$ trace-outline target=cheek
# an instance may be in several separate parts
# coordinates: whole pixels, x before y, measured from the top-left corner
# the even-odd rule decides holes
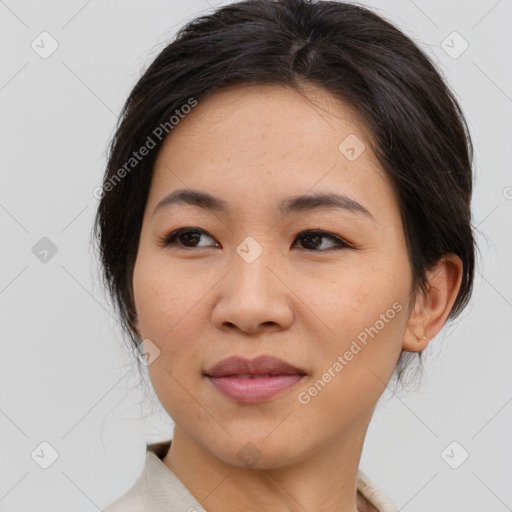
[[[172,338],[172,332],[180,329],[184,323],[188,323],[197,311],[194,306],[207,291],[202,289],[201,282],[183,272],[179,265],[170,265],[165,259],[142,252],[137,259],[134,270],[133,279],[134,300],[140,329],[142,335],[155,340],[157,345],[165,339]]]
[[[205,330],[209,327],[208,307],[208,297],[216,281],[197,271],[197,265],[194,272],[190,271],[190,261],[187,268],[175,259],[170,263],[166,255],[152,253],[148,250],[140,253],[135,265],[133,279],[134,297],[140,333],[143,338],[149,338],[159,349],[159,355],[147,368],[156,393],[170,414],[170,407],[179,409],[185,407],[190,395],[185,391],[194,389],[202,375],[201,357],[204,350]]]
[[[406,273],[402,273],[403,278],[398,279],[399,273],[392,272],[387,265],[378,265],[363,271],[344,273],[337,279],[332,279],[321,288],[322,292],[310,293],[308,303],[312,311],[319,311],[319,328],[324,335],[315,338],[315,353],[319,355],[321,365],[316,369],[322,374],[329,370],[341,355],[344,374],[351,374],[351,385],[356,383],[359,375],[363,373],[367,377],[371,368],[384,379],[391,374],[401,350],[403,334],[407,320],[406,314],[409,283]]]
[[[201,323],[198,316],[201,312],[201,297],[205,295],[207,290],[204,284],[186,273],[176,265],[170,265],[157,255],[140,252],[135,265],[133,277],[133,285],[135,305],[140,333],[144,339],[149,338],[159,349],[159,355],[147,368],[156,394],[169,414],[180,416],[178,411],[187,409],[187,400],[191,400],[186,390],[192,388],[191,383],[200,376],[201,369],[198,365],[197,353],[200,348],[195,340],[201,340],[200,331]]]
[[[370,413],[380,397],[394,370],[401,351],[401,344],[404,326],[406,322],[406,308],[402,298],[393,289],[385,293],[378,293],[374,284],[371,294],[367,289],[354,287],[351,294],[335,295],[334,299],[325,303],[323,313],[330,321],[329,325],[332,330],[320,337],[314,337],[314,346],[309,347],[308,354],[313,355],[314,367],[314,378],[310,379],[306,385],[300,389],[297,398],[301,406],[298,410],[309,416],[304,418],[304,426],[310,427],[311,432],[332,429],[344,429],[358,418]],[[326,424],[334,425],[327,428]]]
[[[318,312],[318,317],[329,330],[323,329],[337,337],[349,337],[357,335],[359,331],[374,324],[396,301],[402,302],[409,284],[404,281],[398,281],[397,276],[389,271],[385,264],[377,265],[362,265],[357,269],[355,265],[347,269],[340,268],[335,276],[331,276],[329,280],[318,277],[313,282],[301,280],[299,274],[294,281],[295,288],[299,290],[298,294],[307,298],[306,302],[312,311]]]

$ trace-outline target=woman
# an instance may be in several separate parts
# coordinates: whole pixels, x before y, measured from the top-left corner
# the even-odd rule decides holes
[[[457,102],[435,68],[417,46],[399,30],[369,10],[346,3],[298,0],[249,0],[220,8],[214,13],[189,22],[151,64],[128,97],[111,147],[95,225],[104,277],[132,344],[141,354],[141,369],[146,365],[157,397],[175,424],[172,441],[148,445],[144,469],[132,487],[105,511],[304,511],[397,511],[395,505],[358,467],[367,428],[379,398],[394,374],[401,378],[412,357],[421,354],[447,321],[460,313],[470,299],[474,270],[474,240],[471,226],[472,146],[466,123]]]

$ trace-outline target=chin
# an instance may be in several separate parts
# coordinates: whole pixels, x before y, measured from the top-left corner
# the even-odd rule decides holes
[[[289,443],[277,436],[273,440],[263,434],[252,436],[246,434],[227,439],[225,446],[217,447],[211,451],[212,455],[226,464],[239,468],[245,469],[268,470],[280,468],[297,462],[302,456],[298,453],[293,453],[297,446],[289,436]]]

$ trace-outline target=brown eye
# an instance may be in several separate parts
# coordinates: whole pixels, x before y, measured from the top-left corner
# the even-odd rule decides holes
[[[301,248],[308,250],[318,251],[322,252],[328,250],[346,248],[350,248],[349,244],[340,238],[324,231],[316,230],[312,230],[300,233],[296,240],[302,240]],[[325,240],[328,240],[327,244],[324,243]]]
[[[310,230],[302,232],[295,239],[300,241],[300,248],[305,250],[317,252],[323,252],[331,250],[337,250],[351,247],[351,245],[342,239],[334,235],[324,231],[318,230]],[[192,248],[219,247],[219,243],[209,244],[200,242],[207,239],[214,240],[209,234],[202,230],[197,228],[180,228],[165,236],[159,243],[164,247],[174,246],[178,248]]]
[[[211,245],[198,245],[201,239],[209,238],[212,240],[214,239],[204,231],[196,228],[181,228],[165,236],[161,243],[165,247],[173,245],[180,247],[184,247],[193,248],[208,247]]]

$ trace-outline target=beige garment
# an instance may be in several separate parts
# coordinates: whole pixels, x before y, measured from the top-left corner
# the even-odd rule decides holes
[[[103,509],[103,512],[207,512],[178,478],[162,461],[170,447],[171,441],[159,442],[147,446],[144,468],[132,486],[118,499]],[[357,490],[366,499],[365,512],[398,512],[398,508],[390,500],[362,471],[358,470]]]

